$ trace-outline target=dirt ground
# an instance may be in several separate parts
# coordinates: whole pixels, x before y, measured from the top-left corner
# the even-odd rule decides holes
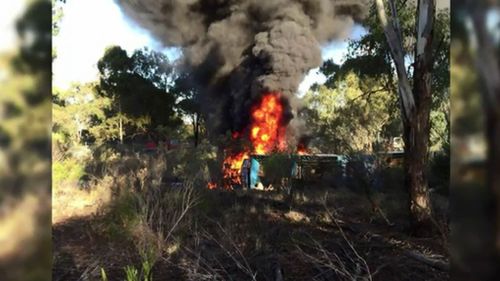
[[[393,211],[386,211],[391,225],[379,216],[371,212],[369,202],[359,194],[331,189],[327,199],[321,199],[326,192],[320,195],[309,192],[297,192],[292,199],[275,192],[243,191],[239,192],[203,191],[202,199],[193,216],[197,222],[178,236],[178,249],[165,258],[160,259],[153,267],[153,280],[279,280],[280,276],[285,280],[442,280],[450,278],[447,268],[448,257],[446,237],[437,233],[429,237],[414,237],[409,234],[406,217]],[[109,280],[125,280],[124,267],[128,265],[140,265],[140,259],[133,241],[125,236],[115,235],[111,236],[102,232],[105,214],[70,218],[53,225],[54,257],[53,280],[100,280],[101,268],[105,268]],[[202,260],[213,267],[209,270],[192,269],[194,262]],[[212,272],[213,276],[192,273],[197,272]],[[246,267],[257,275],[245,274]]]

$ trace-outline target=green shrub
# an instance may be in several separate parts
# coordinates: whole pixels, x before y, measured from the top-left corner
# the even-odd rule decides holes
[[[147,261],[143,261],[141,274],[140,275],[138,269],[134,266],[128,265],[123,269],[125,273],[125,280],[123,281],[152,281],[152,274],[151,272],[152,268],[151,264]],[[103,281],[107,281],[109,280],[107,276],[106,271],[101,266],[101,280]]]
[[[124,192],[117,196],[108,207],[108,211],[105,216],[102,230],[106,235],[115,239],[126,239],[131,237],[132,228],[136,225],[139,219],[138,207],[139,199],[133,192],[127,191],[129,192]]]
[[[439,193],[443,195],[449,195],[450,170],[450,156],[449,151],[445,151],[436,155],[431,159],[430,164],[430,169],[428,173],[429,177],[429,186],[435,189]]]
[[[84,166],[76,160],[70,158],[62,161],[55,161],[52,166],[53,176],[52,178],[53,182],[53,188],[57,189],[63,184],[68,183],[73,184],[77,183],[80,178],[85,174]]]
[[[176,178],[192,181],[195,186],[202,186],[204,187],[211,177],[208,163],[215,160],[216,156],[215,147],[205,143],[203,143],[194,148],[181,148],[167,152],[166,156],[167,166],[167,177]]]

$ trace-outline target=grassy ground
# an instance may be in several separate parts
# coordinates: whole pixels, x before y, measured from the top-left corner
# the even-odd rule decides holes
[[[114,158],[116,163],[108,162],[107,167],[95,166],[100,168],[86,167],[85,171],[95,173],[85,191],[73,182],[61,180],[54,193],[53,233],[54,251],[53,280],[103,280],[103,271],[108,280],[370,280],[441,280],[450,277],[445,263],[448,261],[446,219],[437,219],[442,231],[425,238],[412,237],[407,230],[406,194],[395,192],[396,188],[387,188],[392,192],[376,193],[370,202],[363,193],[319,184],[298,184],[291,194],[275,191],[209,191],[201,183],[199,171],[181,186],[173,187],[168,180],[173,164],[161,155],[142,156],[122,155]],[[437,210],[444,209],[446,198],[436,197]],[[380,206],[381,212],[374,208],[374,204]],[[81,169],[77,168],[59,170],[66,171]],[[445,214],[438,212],[439,217],[444,218]]]

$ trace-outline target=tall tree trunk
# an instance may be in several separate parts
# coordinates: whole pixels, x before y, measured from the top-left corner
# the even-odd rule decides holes
[[[415,231],[425,231],[431,228],[432,211],[428,189],[428,182],[426,173],[426,169],[428,161],[428,152],[430,125],[429,118],[431,103],[430,89],[421,89],[422,84],[427,84],[423,80],[415,79],[414,91],[420,94],[417,104],[415,113],[408,122],[404,122],[405,161],[405,181],[409,192],[410,206],[409,204],[412,225]]]
[[[394,0],[389,1],[391,13],[390,21],[387,18],[383,0],[376,0],[378,14],[385,33],[392,57],[396,67],[398,78],[398,91],[400,99],[401,111],[404,129],[405,155],[405,180],[410,199],[409,209],[413,229],[425,233],[432,225],[432,210],[429,196],[426,172],[428,153],[430,122],[429,117],[432,97],[431,90],[431,75],[433,62],[432,51],[433,26],[435,14],[435,0],[418,0],[416,31],[415,60],[413,75],[413,89],[411,88],[405,66],[405,55],[396,6]]]
[[[199,142],[199,117],[198,113],[195,113],[193,120],[194,138],[194,147],[196,148],[198,146]]]
[[[123,144],[123,120],[122,116],[121,103],[119,103],[119,136],[120,144]]]
[[[435,0],[419,0],[417,8],[417,39],[415,49],[415,54],[413,86],[413,94],[416,110],[411,118],[411,122],[405,126],[405,142],[408,149],[406,156],[407,178],[410,197],[410,212],[412,216],[412,221],[417,230],[421,228],[431,228],[432,211],[428,189],[428,183],[426,173],[426,169],[428,157],[428,152],[430,128],[430,110],[432,101],[431,86],[431,74],[433,67],[432,47],[435,11]]]
[[[121,114],[120,113],[119,122],[119,136],[120,144],[123,144],[123,123]]]

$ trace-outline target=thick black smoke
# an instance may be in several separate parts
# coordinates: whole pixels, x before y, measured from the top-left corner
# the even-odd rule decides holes
[[[288,123],[293,116],[294,94],[307,71],[321,64],[320,44],[347,35],[354,21],[361,19],[364,15],[368,6],[368,0],[185,0],[117,0],[126,14],[141,26],[147,29],[167,46],[177,46],[182,48],[185,60],[183,65],[192,75],[194,84],[198,87],[207,123],[212,132],[222,133],[228,130],[235,131],[244,130],[249,122],[249,108],[267,91],[281,92],[287,109],[287,116],[284,121]]]

